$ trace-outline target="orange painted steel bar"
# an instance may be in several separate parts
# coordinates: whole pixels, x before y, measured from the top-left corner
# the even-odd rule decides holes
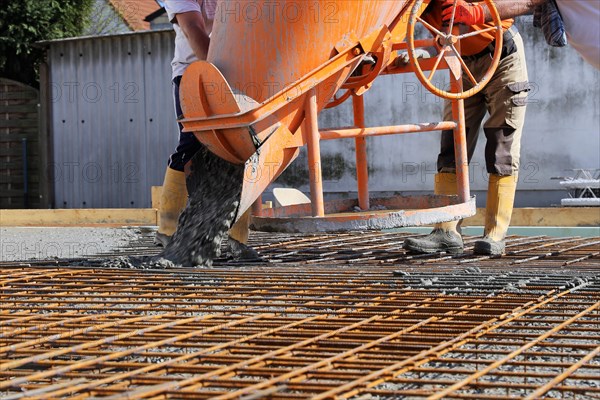
[[[355,137],[356,171],[358,191],[358,199],[359,207],[363,210],[369,210],[370,208],[369,202],[368,173],[368,168],[367,145],[365,137]],[[355,96],[352,97],[353,103],[354,126],[361,129],[365,129],[365,123],[364,96]]]
[[[505,364],[521,354],[525,351],[537,345],[542,341],[550,337],[555,333],[561,330],[579,320],[583,317],[600,308],[600,302],[597,302],[579,313],[556,326],[512,352],[505,357],[493,363],[487,367],[473,374],[466,379],[456,383],[448,388],[429,397],[432,400],[438,400],[447,396],[463,387],[472,383],[489,372]]]
[[[241,113],[221,114],[217,116],[205,117],[185,117],[178,121],[184,124],[184,132],[198,133],[209,130],[246,127],[255,123],[259,122],[288,105],[292,101],[296,102],[314,88],[316,83],[328,79],[340,70],[350,65],[355,65],[365,56],[360,52],[357,56],[350,48],[334,57],[321,66],[311,71],[301,78],[296,83],[285,88],[264,101],[256,108]],[[188,75],[189,76],[195,72],[200,73],[205,67],[201,64],[194,63],[188,68],[193,68]],[[192,88],[186,88],[181,91],[189,96],[197,96],[197,90],[192,91]],[[205,139],[201,134],[199,137]]]
[[[462,202],[467,201],[470,197],[470,187],[468,171],[468,157],[466,141],[466,132],[464,124],[458,124],[454,131],[454,142],[456,166],[457,188],[457,194]],[[453,114],[464,121],[464,100],[461,99],[453,102],[452,107]]]
[[[434,39],[420,39],[414,41],[415,46],[421,48],[434,47],[436,44]],[[406,42],[397,42],[392,45],[392,50],[396,51],[401,50],[407,50],[408,46]]]
[[[525,396],[525,400],[534,400],[540,398],[540,396],[544,395],[558,384],[569,378],[572,374],[583,366],[591,361],[595,358],[600,355],[600,345],[597,348],[583,357],[576,363],[563,372],[557,375],[556,377],[546,384],[542,386],[526,397]]]
[[[462,381],[464,385],[447,396],[456,398],[526,398],[542,391],[549,397],[592,397],[600,395],[600,356],[596,339],[600,333],[600,322],[595,316],[600,305],[600,258],[582,260],[561,268],[565,262],[598,252],[599,238],[508,238],[508,245],[518,253],[478,263],[479,272],[456,268],[461,259],[477,257],[467,254],[423,268],[422,260],[442,258],[434,255],[415,257],[402,251],[402,239],[408,236],[394,231],[303,236],[270,234],[251,237],[262,256],[277,264],[257,268],[220,266],[202,270],[146,270],[37,267],[31,278],[6,284],[0,292],[0,326],[8,333],[6,346],[31,343],[0,354],[0,364],[10,363],[16,367],[0,372],[0,379],[14,383],[3,388],[3,400],[44,400],[50,398],[245,398],[248,393],[280,400],[363,396],[430,398]],[[541,251],[554,254],[517,270],[507,265],[516,258],[530,259]],[[3,264],[0,281],[25,269]],[[73,319],[73,310],[81,317],[96,316],[92,319]],[[132,317],[161,316],[136,322]],[[475,238],[464,238],[468,249]],[[62,313],[70,314],[60,325]]]
[[[454,130],[454,145],[457,188],[457,195],[462,202],[467,201],[470,197],[469,169],[468,164],[469,163],[468,156],[466,138],[465,114],[464,103],[464,99],[452,100],[452,116],[455,121],[461,121]],[[462,75],[462,69],[458,69],[459,73],[456,74],[451,71],[450,76],[450,85],[454,92],[462,92],[463,88]],[[455,25],[454,30],[455,34],[459,32],[459,28]],[[460,41],[456,45],[460,53]]]
[[[320,134],[321,140],[331,140],[347,138],[353,138],[371,136],[394,135],[399,134],[445,130],[454,130],[458,125],[452,121],[443,121],[436,123],[408,124],[403,125],[361,128],[334,128],[321,131]]]
[[[263,205],[262,200],[262,195],[260,195],[255,201],[252,206],[252,215],[260,216],[262,213],[262,209]]]
[[[312,89],[309,93],[307,99],[307,107],[306,128],[307,144],[308,162],[310,181],[310,186],[312,215],[315,217],[323,217],[325,213],[324,208],[322,177],[322,171],[320,151],[320,140],[318,126],[318,115],[316,94],[316,90]]]

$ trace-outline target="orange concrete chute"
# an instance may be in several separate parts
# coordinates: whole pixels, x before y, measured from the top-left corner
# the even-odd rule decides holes
[[[184,115],[189,118],[206,118],[210,117],[239,114],[252,109],[257,103],[250,98],[241,94],[234,94],[219,70],[214,65],[207,62],[198,62],[191,65],[186,72],[182,81],[181,100]],[[215,154],[232,163],[243,163],[253,154],[256,149],[249,130],[242,127],[226,129],[214,129],[195,133],[198,139],[202,142]]]

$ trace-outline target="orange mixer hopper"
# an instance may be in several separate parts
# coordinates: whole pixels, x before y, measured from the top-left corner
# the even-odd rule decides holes
[[[317,111],[322,109],[337,91],[364,57],[367,49],[357,50],[360,38],[367,39],[366,46],[373,46],[373,41],[381,41],[381,28],[392,24],[406,6],[406,0],[342,0],[338,1],[286,0],[275,2],[220,1],[215,18],[207,62],[198,62],[189,67],[182,80],[181,99],[185,117],[183,124],[186,130],[191,132],[215,154],[232,163],[244,163],[253,158],[247,165],[239,214],[248,209],[263,191],[297,156],[298,148],[306,144],[307,97],[312,90],[315,95]]]
[[[453,129],[457,154],[458,200],[453,203],[428,199],[406,203],[409,208],[438,207],[442,212],[427,219],[419,218],[420,223],[429,223],[472,215],[475,211],[474,200],[470,198],[464,138],[464,112],[462,100],[465,96],[481,89],[489,78],[489,73],[467,93],[461,93],[462,60],[457,57],[460,49],[460,30],[451,24],[446,33],[437,31],[437,38],[414,40],[414,24],[418,21],[430,28],[419,16],[432,0],[311,0],[245,1],[230,0],[218,2],[207,61],[199,61],[189,67],[183,77],[180,92],[184,117],[181,121],[185,131],[192,132],[212,153],[233,164],[245,165],[243,184],[237,217],[249,209],[271,182],[277,178],[297,156],[300,148],[307,144],[313,216],[324,217],[327,207],[323,201],[319,141],[353,137],[356,142],[359,203],[361,210],[369,210],[368,181],[365,140],[367,136]],[[378,75],[414,71],[424,85],[439,95],[453,100],[454,121],[371,128],[365,128],[363,95]],[[319,132],[316,115],[324,108],[337,105],[352,96],[355,122],[353,127]],[[429,87],[435,70],[450,69],[453,93]],[[416,61],[414,48],[438,46],[440,56],[426,61]],[[501,49],[502,31],[501,22],[490,0],[484,0],[492,12],[496,26],[497,49]],[[395,67],[396,50],[407,50],[412,63],[404,68]],[[495,70],[501,52],[496,51],[492,65]],[[429,79],[424,78],[423,70],[430,70]],[[371,64],[362,63],[368,55]]]

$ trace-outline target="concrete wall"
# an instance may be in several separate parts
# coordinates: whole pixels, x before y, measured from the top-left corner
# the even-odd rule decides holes
[[[546,206],[559,203],[566,194],[553,177],[572,175],[572,168],[600,169],[600,88],[598,71],[586,64],[572,48],[552,48],[546,44],[539,29],[533,28],[530,17],[522,17],[517,23],[525,42],[529,75],[534,90],[530,93],[522,144],[521,169],[516,204],[522,206]],[[371,192],[408,192],[432,190],[439,143],[439,132],[370,138],[368,143],[370,178],[369,184]],[[422,88],[412,74],[380,77],[365,97],[367,126],[390,125],[406,123],[435,121],[441,119],[442,101]],[[325,189],[329,196],[340,195],[355,188],[353,139],[322,143]],[[478,195],[478,205],[484,205],[487,176],[483,154],[485,139],[482,131],[471,167],[473,191]],[[349,101],[338,108],[324,111],[320,117],[321,127],[345,126],[352,123],[352,107]],[[283,185],[300,185],[301,190],[308,191],[307,181],[306,160],[304,153],[278,182]]]

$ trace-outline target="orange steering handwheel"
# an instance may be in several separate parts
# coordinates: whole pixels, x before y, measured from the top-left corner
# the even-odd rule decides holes
[[[503,38],[502,20],[492,0],[483,0],[492,14],[493,27],[488,28],[462,34],[455,34],[454,17],[456,10],[456,0],[454,2],[448,33],[445,33],[423,20],[420,16],[423,6],[423,0],[415,0],[408,20],[407,43],[407,50],[410,64],[420,82],[431,92],[445,99],[464,99],[477,93],[485,87],[495,72],[501,57]],[[473,75],[460,55],[455,44],[468,37],[495,30],[495,47],[491,63],[488,69],[478,82]],[[428,76],[426,76],[415,53],[415,43],[414,32],[418,21],[436,36],[435,40],[441,47],[436,60]],[[436,86],[432,81],[442,59],[445,58],[450,69],[457,76],[461,76],[463,72],[468,78],[473,86],[468,90],[457,92],[443,90]],[[450,58],[458,60],[459,64],[450,62]]]

